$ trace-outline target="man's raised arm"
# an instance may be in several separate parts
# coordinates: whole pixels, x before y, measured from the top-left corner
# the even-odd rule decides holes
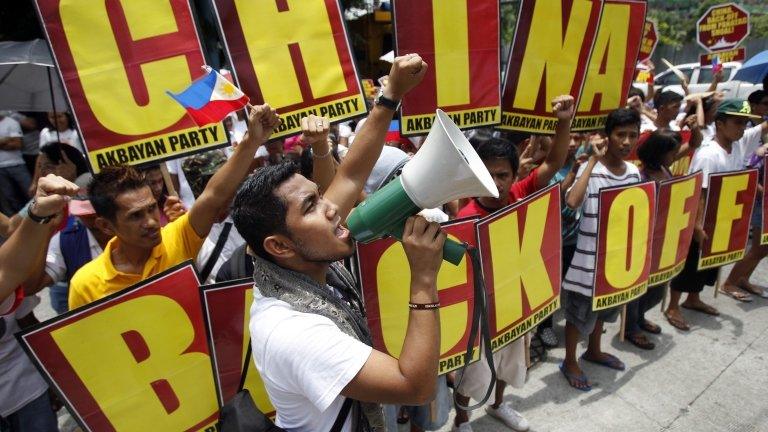
[[[326,198],[338,206],[338,213],[342,220],[346,220],[362,190],[381,152],[385,139],[386,134],[395,111],[379,104],[375,104],[345,158],[339,167],[333,180],[325,194]],[[426,73],[427,65],[416,53],[395,58],[390,72],[388,84],[383,88],[383,96],[391,101],[399,102],[403,96],[420,82]]]
[[[275,128],[279,125],[280,120],[275,110],[268,105],[251,107],[248,117],[248,131],[242,142],[235,148],[233,154],[227,161],[211,178],[206,187],[189,212],[189,221],[192,227],[201,238],[207,236],[213,224],[224,208],[230,205],[237,190],[250,171],[253,158],[258,147],[267,141]]]
[[[79,187],[73,183],[52,174],[39,179],[34,200],[28,209],[30,217],[23,217],[21,224],[0,248],[0,303],[13,293],[18,286],[27,279],[34,270],[29,261],[46,251],[52,229],[52,223],[41,224],[29,219],[33,217],[45,218],[59,214],[68,201],[69,197],[77,193]]]

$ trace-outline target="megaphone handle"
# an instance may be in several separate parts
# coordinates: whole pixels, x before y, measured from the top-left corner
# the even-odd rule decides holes
[[[461,263],[467,251],[467,249],[464,244],[458,242],[451,239],[446,239],[443,248],[443,259],[457,266]],[[388,234],[402,242],[403,232],[404,226],[399,226],[392,229]]]

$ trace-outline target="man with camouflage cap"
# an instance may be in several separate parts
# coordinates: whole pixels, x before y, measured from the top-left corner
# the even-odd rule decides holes
[[[681,330],[690,329],[679,308],[681,307],[714,316],[719,315],[718,310],[700,300],[700,294],[705,285],[714,285],[718,276],[718,269],[712,269],[697,271],[697,266],[700,246],[706,241],[707,235],[703,229],[704,211],[710,174],[744,169],[745,160],[760,146],[760,137],[768,128],[766,121],[746,131],[748,121],[759,117],[752,114],[749,103],[743,100],[729,99],[722,102],[717,109],[715,121],[715,136],[703,142],[692,158],[689,172],[703,171],[702,192],[698,210],[694,236],[683,271],[671,281],[670,304],[664,315],[672,325]],[[750,301],[750,296],[735,286],[725,286],[723,292],[737,300]],[[679,304],[683,292],[688,293],[687,299]]]
[[[69,304],[70,309],[85,305],[126,288],[198,255],[200,249],[212,226],[229,206],[238,187],[248,174],[256,149],[267,141],[280,121],[276,112],[266,104],[250,108],[248,123],[248,136],[235,150],[231,158],[211,177],[202,193],[188,212],[161,229],[159,223],[159,208],[145,177],[130,167],[107,167],[95,176],[89,188],[89,198],[97,214],[96,225],[105,232],[114,237],[107,245],[103,253],[84,266],[75,274],[70,283]]]
[[[215,277],[219,269],[231,256],[234,250],[246,242],[233,227],[233,223],[229,215],[229,206],[223,208],[201,248],[196,260],[196,264],[201,280],[205,283],[215,283]],[[214,150],[186,157],[181,166],[193,195],[197,198],[202,194],[211,178],[227,161],[226,154],[221,150]]]

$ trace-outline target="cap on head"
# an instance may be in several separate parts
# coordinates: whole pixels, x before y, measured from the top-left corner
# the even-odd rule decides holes
[[[720,103],[716,111],[717,115],[721,115],[738,116],[759,119],[760,117],[751,113],[751,108],[748,101],[739,99],[726,99]]]
[[[182,169],[185,175],[187,181],[195,197],[199,197],[204,190],[209,180],[227,160],[225,153],[221,150],[212,150],[207,152],[196,154],[186,158],[182,164]]]

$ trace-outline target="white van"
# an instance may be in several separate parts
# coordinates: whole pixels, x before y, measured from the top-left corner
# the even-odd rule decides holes
[[[754,91],[762,88],[762,84],[756,84],[740,81],[734,81],[733,78],[742,65],[740,62],[728,62],[723,64],[723,69],[724,81],[718,84],[717,90],[725,92],[725,98],[746,99]],[[687,78],[689,83],[689,90],[692,94],[706,91],[709,87],[713,78],[712,65],[702,66],[698,63],[689,63],[676,66]],[[675,91],[682,93],[682,89],[679,77],[669,69],[656,75],[654,81],[654,85],[657,92],[669,89]],[[647,94],[647,83],[633,83],[634,86],[642,89]]]

